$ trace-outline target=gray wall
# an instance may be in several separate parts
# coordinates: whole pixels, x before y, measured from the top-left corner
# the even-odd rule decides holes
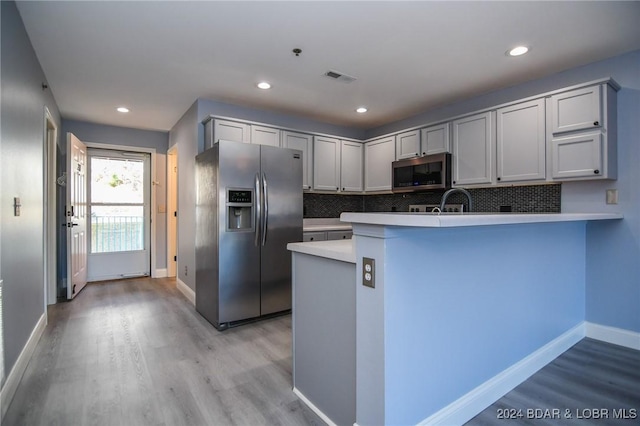
[[[178,244],[177,278],[195,291],[195,204],[196,200],[195,191],[195,156],[197,155],[198,137],[197,103],[196,101],[170,131],[169,147],[177,146],[178,161]]]
[[[152,217],[156,225],[156,244],[153,252],[156,262],[156,269],[163,269],[167,267],[166,241],[166,230],[167,224],[166,211],[160,214],[159,207],[166,206],[166,154],[168,146],[169,136],[168,132],[134,129],[73,120],[63,119],[62,124],[63,136],[69,131],[84,142],[147,148],[156,150],[156,161],[155,176],[151,179],[159,183],[151,188],[156,191],[156,205],[151,208],[156,215]],[[58,255],[58,279],[66,275],[66,250],[59,250]],[[59,239],[63,240],[66,236],[66,232],[60,232]],[[58,215],[64,215],[64,210],[59,210]]]
[[[0,155],[1,159],[0,212],[1,221],[0,240],[0,276],[4,280],[3,297],[4,357],[5,374],[9,374],[36,324],[45,311],[44,268],[44,228],[43,224],[44,206],[43,170],[44,154],[44,107],[48,108],[60,130],[61,124],[57,105],[50,91],[42,89],[41,84],[46,80],[29,40],[14,2],[1,1],[0,5],[1,25],[1,136]],[[13,215],[13,197],[21,197],[22,211],[18,218]]]

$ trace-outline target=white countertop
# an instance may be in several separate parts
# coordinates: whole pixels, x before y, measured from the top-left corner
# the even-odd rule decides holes
[[[335,240],[311,242],[289,243],[286,248],[291,251],[301,253],[332,259],[349,263],[356,263],[356,259],[353,240],[349,239],[344,240]]]
[[[341,221],[350,222],[354,225],[361,224],[408,227],[458,227],[515,224],[560,222],[622,219],[623,215],[619,213],[543,213],[537,214],[519,213],[444,213],[439,215],[435,213],[415,213],[404,212],[400,213],[341,213]]]

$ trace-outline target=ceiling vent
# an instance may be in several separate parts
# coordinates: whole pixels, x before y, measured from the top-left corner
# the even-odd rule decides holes
[[[356,78],[336,71],[330,70],[323,74],[328,78],[346,83],[350,83],[356,80]]]

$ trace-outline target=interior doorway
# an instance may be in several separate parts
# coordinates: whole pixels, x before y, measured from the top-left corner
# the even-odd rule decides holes
[[[89,162],[89,205],[90,227],[88,246],[88,281],[98,281],[151,275],[151,157],[149,153],[123,151],[108,149],[90,148],[88,152]]]
[[[178,146],[174,146],[167,151],[167,277],[175,277],[177,274],[177,222],[178,178]]]

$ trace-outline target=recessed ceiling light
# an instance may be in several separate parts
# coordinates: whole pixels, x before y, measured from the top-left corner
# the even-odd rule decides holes
[[[364,113],[368,111],[369,110],[365,107],[360,107],[356,109],[356,112],[360,113]]]
[[[118,106],[117,111],[123,113],[128,113],[129,111],[129,109],[125,107],[119,107]]]
[[[257,87],[261,89],[266,90],[271,88],[271,84],[267,82],[261,82],[257,84]]]
[[[518,46],[506,52],[507,56],[518,56],[522,55],[526,53],[530,50],[529,47],[525,46]]]

